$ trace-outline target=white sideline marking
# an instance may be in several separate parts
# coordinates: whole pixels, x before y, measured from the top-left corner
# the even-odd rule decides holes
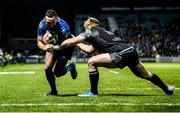
[[[41,69],[43,68],[35,67],[28,67],[30,68],[24,67],[15,67],[6,69],[4,70],[6,71],[19,70],[36,70]]]
[[[111,70],[108,71],[115,74],[119,74],[119,72]]]
[[[26,104],[0,104],[1,107],[8,107],[19,106],[23,107],[24,106],[107,106],[111,105],[115,106],[113,105],[118,106],[180,106],[180,103],[38,103],[40,104],[36,103],[28,103]]]
[[[0,75],[6,75],[9,74],[7,75],[12,74],[34,74],[36,72],[32,71],[28,71],[24,72],[0,72]]]

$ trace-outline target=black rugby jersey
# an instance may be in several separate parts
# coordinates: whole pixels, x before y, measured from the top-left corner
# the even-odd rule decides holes
[[[120,37],[118,37],[111,32],[104,29],[104,28],[99,27],[97,28],[92,28],[89,30],[84,31],[86,32],[79,34],[82,35],[84,38],[85,36],[85,41],[91,44],[97,49],[102,52],[106,52],[108,53],[117,51],[121,51],[127,48],[131,47],[131,45],[127,44],[126,43],[122,41]]]

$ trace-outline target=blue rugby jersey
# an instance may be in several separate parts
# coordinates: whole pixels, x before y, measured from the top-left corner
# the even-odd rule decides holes
[[[66,36],[70,36],[71,35],[70,30],[70,28],[68,24],[62,19],[58,17],[57,23],[56,24],[54,28],[51,28],[49,24],[48,26],[46,19],[45,18],[42,20],[41,21],[39,24],[38,28],[38,32],[37,30],[39,36],[41,37],[45,36],[44,35],[47,31],[50,32],[54,32],[58,35],[58,39],[56,44],[61,44],[63,40],[63,38],[66,34]]]

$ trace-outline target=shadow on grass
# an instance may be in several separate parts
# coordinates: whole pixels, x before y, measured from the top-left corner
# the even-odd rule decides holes
[[[150,94],[99,94],[99,96],[128,96],[126,97],[131,96],[164,96],[164,95]]]
[[[137,96],[135,97],[142,96],[167,96],[165,95],[161,94],[163,95],[151,94],[99,94],[99,97],[104,96],[112,96],[116,97],[121,96],[128,96],[126,97],[133,96]],[[78,96],[78,94],[60,94],[56,97],[65,97]]]
[[[69,97],[74,96],[78,96],[78,94],[60,94],[57,96],[62,97]]]

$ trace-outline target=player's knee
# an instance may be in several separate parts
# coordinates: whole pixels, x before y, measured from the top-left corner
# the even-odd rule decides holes
[[[96,63],[96,58],[92,57],[88,60],[88,64],[91,65],[95,65]]]
[[[44,69],[47,70],[52,70],[53,69],[53,65],[49,64],[45,64],[45,65]]]
[[[91,57],[88,61],[88,66],[90,73],[92,71],[96,71],[97,69],[95,65],[95,60],[92,58]]]
[[[146,80],[150,79],[150,76],[145,74],[137,73],[133,73],[138,77],[139,77],[143,79],[148,79]]]
[[[45,66],[44,69],[45,71],[50,70],[52,69],[48,66]]]
[[[95,66],[95,60],[92,58],[91,57],[88,61],[88,66],[91,67]]]
[[[144,78],[148,80],[151,79],[152,75],[152,74],[153,73],[149,72],[145,74],[144,77]]]

